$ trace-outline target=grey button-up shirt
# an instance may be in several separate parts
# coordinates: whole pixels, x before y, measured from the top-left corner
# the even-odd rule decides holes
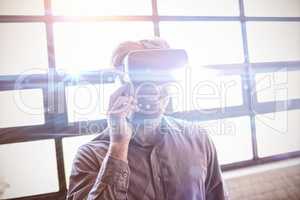
[[[160,137],[158,142],[152,146],[143,146],[136,142],[133,138],[129,144],[128,163],[106,156],[109,145],[109,135],[108,130],[104,130],[99,136],[92,141],[80,147],[74,160],[67,199],[70,200],[115,200],[113,199],[127,200],[223,200],[227,199],[215,148],[211,140],[205,131],[198,126],[192,123],[170,117],[163,117],[162,124],[160,128]]]

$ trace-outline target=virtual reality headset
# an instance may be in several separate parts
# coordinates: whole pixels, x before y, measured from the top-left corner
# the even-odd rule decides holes
[[[129,80],[134,83],[143,82],[147,82],[147,81],[160,83],[177,81],[172,72],[176,70],[183,69],[187,65],[188,61],[188,57],[186,51],[182,49],[149,49],[147,50],[139,50],[130,52],[124,59],[124,73],[128,76]]]

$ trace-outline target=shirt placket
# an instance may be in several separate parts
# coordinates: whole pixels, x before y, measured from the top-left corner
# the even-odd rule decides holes
[[[155,191],[156,200],[163,200],[165,199],[164,192],[163,182],[162,177],[161,168],[159,165],[158,152],[158,148],[156,147],[154,147],[151,153],[150,158],[152,173],[153,182]]]

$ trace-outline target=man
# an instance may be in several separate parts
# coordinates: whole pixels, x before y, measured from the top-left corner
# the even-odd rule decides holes
[[[227,199],[222,179],[215,148],[211,140],[203,129],[194,126],[188,122],[163,115],[167,107],[169,100],[167,88],[157,84],[159,91],[155,100],[159,102],[159,107],[155,112],[154,118],[146,119],[138,123],[128,120],[129,115],[133,119],[141,116],[136,97],[130,92],[132,88],[126,83],[116,91],[110,98],[108,117],[108,126],[96,139],[80,147],[74,160],[67,199],[80,200],[86,199],[91,200],[144,200],[222,200]],[[113,54],[112,63],[117,68],[122,65],[124,58],[130,51],[148,49],[166,49],[170,46],[164,41],[159,39],[134,42],[125,42],[119,45]],[[139,91],[147,93],[147,88]]]

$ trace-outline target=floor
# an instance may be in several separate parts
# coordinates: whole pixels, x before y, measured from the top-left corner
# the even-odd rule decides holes
[[[226,178],[226,182],[231,200],[300,200],[300,165],[293,166],[285,167],[282,168],[245,175],[237,177]]]

